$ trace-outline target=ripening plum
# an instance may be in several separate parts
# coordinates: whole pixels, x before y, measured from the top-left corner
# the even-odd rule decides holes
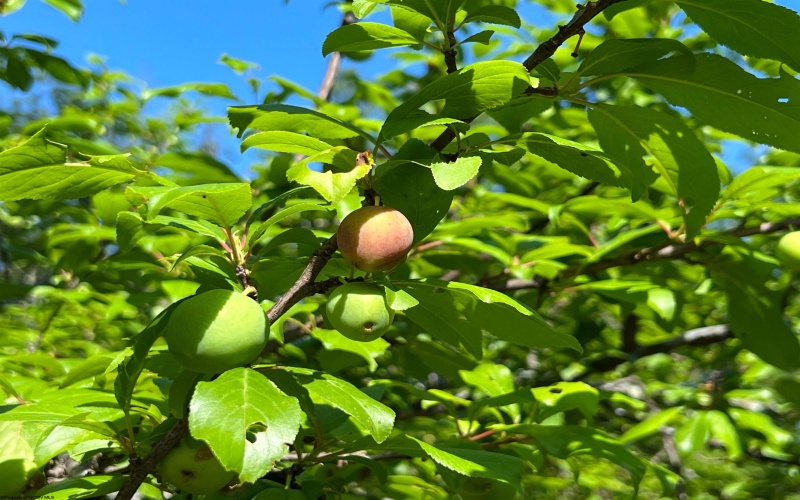
[[[199,494],[211,494],[219,491],[233,480],[236,472],[227,471],[213,454],[207,445],[200,441],[186,437],[157,464],[157,471],[164,481],[174,486],[184,493]]]
[[[394,318],[394,311],[388,306],[382,288],[376,285],[362,282],[355,282],[343,285],[337,288],[331,293],[326,309],[329,321],[341,334],[352,340],[364,342],[369,342],[377,339],[390,327]]]
[[[171,314],[164,334],[170,351],[183,368],[200,373],[220,373],[233,368],[243,366],[253,361],[263,351],[268,339],[268,326],[265,313],[257,302],[243,294],[228,290],[217,289],[196,295],[179,304]]]
[[[413,229],[407,218],[399,211],[390,207],[382,206],[367,206],[355,210],[343,219],[337,231],[337,239],[338,247],[345,259],[359,269],[366,272],[375,272],[391,270],[403,261],[411,247],[414,236]]]
[[[776,257],[788,268],[793,270],[800,271],[800,231],[796,231],[785,234],[779,241],[775,253]]]

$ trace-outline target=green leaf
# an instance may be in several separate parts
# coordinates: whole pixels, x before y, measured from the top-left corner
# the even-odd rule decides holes
[[[367,175],[371,169],[371,165],[366,162],[357,162],[357,153],[344,146],[337,146],[308,157],[294,164],[287,172],[287,179],[314,188],[323,198],[332,203],[336,203],[346,196],[355,186],[357,181]],[[329,163],[346,172],[334,172],[330,170],[320,172],[312,169],[307,165],[314,162]]]
[[[644,172],[650,169],[645,158],[651,158],[655,168],[667,185],[672,194],[677,197],[686,226],[687,237],[692,238],[697,234],[717,201],[719,195],[720,183],[715,161],[704,145],[681,120],[649,108],[596,105],[589,112],[589,119],[597,133],[602,149],[620,164],[627,165],[630,171]]]
[[[242,141],[241,150],[243,152],[251,147],[284,153],[300,154],[309,156],[330,149],[330,145],[316,138],[294,132],[282,131],[269,131],[267,132],[260,132],[249,136]]]
[[[463,22],[465,23],[478,21],[486,23],[510,26],[516,28],[520,28],[521,24],[521,20],[517,12],[513,8],[501,5],[484,5],[473,11],[468,13]]]
[[[160,156],[153,162],[153,166],[162,166],[168,168],[177,174],[179,184],[198,184],[240,182],[240,178],[226,165],[205,152],[198,151],[189,153],[185,152],[169,152]]]
[[[155,89],[146,90],[142,92],[142,99],[149,100],[156,96],[167,97],[177,97],[186,92],[196,92],[205,95],[216,97],[220,97],[237,100],[227,85],[219,83],[186,83],[180,85]]]
[[[582,63],[577,72],[581,76],[589,76],[616,73],[643,64],[655,61],[667,55],[677,52],[690,55],[692,51],[678,40],[658,38],[648,38],[646,39],[618,39],[606,40],[589,53]]]
[[[717,410],[712,410],[707,413],[706,417],[711,432],[711,436],[720,440],[725,447],[730,460],[737,460],[743,456],[743,452],[741,442],[737,431],[727,414]]]
[[[460,370],[459,374],[464,382],[481,390],[491,397],[498,396],[512,392],[514,388],[513,376],[510,369],[506,366],[501,364],[481,364],[470,371]]]
[[[360,22],[342,26],[329,33],[322,46],[322,55],[326,56],[333,52],[351,52],[401,46],[415,45],[419,43],[417,39],[405,31],[382,23]]]
[[[619,439],[623,443],[631,443],[643,439],[659,432],[661,428],[673,421],[679,415],[686,411],[681,405],[676,407],[668,408],[658,412],[628,429]]]
[[[406,32],[410,35],[418,42],[423,42],[433,21],[427,16],[406,8],[398,6],[391,6],[392,19],[395,27]]]
[[[597,389],[582,382],[560,382],[548,387],[539,387],[532,389],[532,393],[540,405],[535,418],[540,422],[555,414],[574,409],[578,409],[587,419],[591,419],[599,410],[600,395]]]
[[[482,112],[502,106],[521,94],[530,84],[528,73],[521,64],[509,61],[477,62],[436,80],[408,99],[389,114],[379,134],[380,141],[390,138],[408,131],[418,125],[420,116],[424,119],[432,115],[419,111],[420,107],[432,101],[445,101],[437,117],[465,119],[470,118]]]
[[[634,201],[640,198],[655,177],[648,168],[633,168],[629,165],[621,163],[617,164],[601,151],[590,148],[580,143],[541,133],[526,133],[518,136],[510,136],[507,140],[513,140],[519,137],[516,141],[516,145],[535,155],[555,164],[568,171],[585,178],[606,184],[630,188]]]
[[[697,24],[714,40],[746,56],[770,59],[785,63],[800,72],[800,55],[792,48],[800,46],[800,14],[788,8],[759,0],[677,0],[677,4],[686,12],[693,22]]]
[[[620,301],[632,304],[643,304],[649,307],[665,320],[669,321],[674,317],[677,301],[674,293],[670,290],[646,281],[600,280],[576,286],[576,290],[589,290]]]
[[[494,31],[490,30],[485,30],[474,34],[460,41],[458,45],[464,45],[470,43],[478,43],[484,45],[489,45],[492,37],[495,33]]]
[[[708,411],[699,411],[691,415],[683,425],[676,430],[675,437],[675,441],[677,449],[682,455],[687,456],[703,449],[710,436],[709,424],[707,418]]]
[[[49,141],[45,137],[45,128],[21,145],[0,152],[0,200],[9,201],[24,199],[41,199],[60,200],[87,197],[112,186],[130,181],[140,173],[127,159],[125,155],[99,156],[92,157],[86,162],[67,162],[66,147]]]
[[[416,281],[394,281],[395,285],[407,292],[419,301],[419,305],[410,308],[405,311],[407,317],[424,328],[434,337],[438,337],[455,346],[462,345],[475,357],[480,358],[482,354],[482,332],[487,332],[503,340],[529,347],[565,347],[581,351],[581,347],[573,337],[560,333],[542,319],[538,314],[499,292],[463,283],[427,279]]]
[[[119,405],[127,414],[130,410],[132,396],[138,379],[143,369],[152,345],[160,337],[168,322],[171,314],[180,301],[173,304],[164,310],[149,323],[145,329],[134,338],[133,352],[131,356],[119,366],[117,376],[114,382],[114,394]]]
[[[317,111],[301,107],[282,104],[272,104],[257,106],[234,106],[228,108],[228,115],[231,126],[238,129],[238,137],[242,137],[246,129],[250,128],[261,131],[284,131],[300,133],[305,133],[312,137],[320,139],[345,139],[358,136],[364,137],[371,142],[376,142],[366,132],[351,124]]]
[[[73,500],[85,498],[96,498],[105,496],[119,491],[119,490],[127,480],[126,476],[112,475],[88,475],[82,477],[69,479],[49,484],[37,491],[37,495],[47,495],[48,499],[57,500]]]
[[[459,374],[465,383],[479,389],[492,399],[513,392],[515,388],[512,372],[508,367],[502,364],[488,364],[484,363],[477,366],[472,371],[459,370]],[[516,421],[519,416],[519,407],[513,404],[517,402],[517,398],[512,398],[513,400],[506,408],[507,411]]]
[[[83,11],[83,5],[81,0],[43,0],[48,4],[59,10],[69,17],[74,21],[79,21]]]
[[[14,87],[23,91],[28,91],[31,87],[34,80],[33,75],[29,66],[24,60],[19,57],[15,51],[4,49],[0,54],[6,55],[6,64],[5,71],[0,73],[0,77]]]
[[[250,185],[246,183],[221,183],[179,187],[166,187],[162,186],[152,187],[129,186],[126,191],[129,201],[137,205],[146,203],[148,218],[155,218],[161,211],[169,208],[213,223],[225,227],[230,227],[237,223],[246,212],[251,208],[252,196]]]
[[[408,162],[386,171],[379,170],[375,182],[375,189],[380,194],[384,204],[402,212],[410,222],[414,231],[414,243],[419,242],[430,234],[446,215],[451,205],[454,195],[453,191],[445,191],[437,185],[429,169],[414,163]],[[421,145],[420,141],[408,141],[395,157],[396,158],[415,144]]]
[[[253,225],[257,228],[252,231],[248,238],[251,246],[255,244],[269,227],[279,222],[296,214],[306,211],[328,211],[335,210],[335,207],[331,205],[324,205],[322,201],[312,200],[308,202],[304,202],[289,206],[279,211],[262,223]]]
[[[532,436],[534,444],[543,451],[558,458],[565,459],[574,456],[588,455],[609,460],[621,466],[629,471],[634,481],[634,487],[637,489],[647,470],[645,463],[636,456],[621,443],[597,429],[574,426],[538,425],[515,425],[511,426],[497,426],[498,430],[523,434]]]
[[[800,366],[800,343],[783,318],[782,306],[783,292],[769,287],[767,283],[773,279],[774,264],[760,259],[755,255],[734,250],[728,247],[724,253],[723,258],[714,263],[713,269],[718,272],[718,277],[727,296],[728,304],[728,316],[733,333],[742,341],[744,346],[768,363],[785,370],[792,370]]]
[[[351,340],[334,330],[329,330],[317,328],[311,331],[312,336],[321,341],[326,350],[338,350],[352,353],[364,359],[367,363],[370,372],[374,372],[378,367],[375,358],[385,352],[389,347],[389,343],[385,340],[381,338],[368,342],[363,342]]]
[[[477,175],[482,163],[481,157],[476,156],[457,158],[455,162],[450,163],[448,162],[434,163],[430,165],[431,170],[436,183],[442,190],[451,191],[464,185]]]
[[[523,463],[520,458],[509,455],[478,450],[455,448],[440,448],[409,436],[421,449],[437,463],[460,474],[471,477],[479,477],[498,480],[515,485],[520,484]]]
[[[291,372],[297,381],[307,390],[309,395],[316,405],[325,405],[339,409],[349,415],[360,425],[367,430],[376,442],[381,443],[388,438],[394,425],[395,413],[389,408],[371,397],[348,382],[323,372],[318,372],[302,368],[280,367]]]
[[[226,372],[213,381],[198,383],[190,404],[189,427],[192,436],[205,441],[226,469],[236,471],[243,482],[253,482],[271,470],[273,463],[288,451],[287,443],[292,443],[300,427],[302,414],[297,400],[282,393],[275,385],[262,375],[248,368],[237,368]],[[254,440],[246,439],[246,434],[254,435]]]
[[[703,54],[694,56],[673,57],[631,70],[628,74],[662,95],[673,105],[687,108],[695,118],[718,129],[752,141],[800,153],[800,144],[792,138],[800,136],[800,111],[795,104],[800,101],[800,81],[787,75],[777,78],[758,78],[747,72],[735,63],[721,56],[713,54]]]

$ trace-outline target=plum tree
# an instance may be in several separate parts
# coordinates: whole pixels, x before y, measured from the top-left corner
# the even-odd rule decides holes
[[[795,231],[786,234],[780,239],[777,245],[775,253],[776,257],[788,268],[793,270],[800,271],[800,231]]]
[[[388,307],[382,288],[374,284],[358,282],[343,285],[335,289],[331,294],[326,308],[329,321],[341,334],[350,339],[365,342],[376,340],[390,327],[394,318],[394,311]]]
[[[170,351],[182,367],[196,372],[207,373],[220,373],[229,369],[245,365],[254,360],[264,348],[268,339],[266,315],[257,302],[242,294],[229,290],[216,289],[197,295],[179,304],[171,314],[164,334]]]
[[[176,487],[184,493],[199,494],[211,494],[220,490],[234,479],[236,473],[226,470],[213,454],[206,444],[191,438],[185,438],[158,463],[157,470],[164,481]]]
[[[338,247],[345,259],[359,269],[368,272],[389,271],[403,261],[411,247],[414,236],[413,229],[407,218],[399,211],[393,208],[385,206],[367,206],[355,210],[343,219],[337,231],[337,241]]]

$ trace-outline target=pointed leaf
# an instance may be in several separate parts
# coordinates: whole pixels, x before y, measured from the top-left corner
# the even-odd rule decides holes
[[[419,125],[413,121],[408,122],[409,118],[416,116],[426,117],[426,113],[419,111],[420,107],[432,101],[444,100],[444,104],[437,117],[443,117],[463,119],[470,118],[484,111],[499,107],[521,94],[530,84],[530,79],[524,67],[519,63],[507,61],[490,61],[476,63],[436,80],[408,99],[389,114],[379,134],[379,138],[386,139],[403,133]]]
[[[687,13],[691,20],[700,26],[711,38],[743,55],[780,61],[792,67],[795,71],[800,71],[800,55],[795,48],[800,46],[800,15],[791,9],[760,0],[679,0],[675,2]]]
[[[652,158],[655,168],[666,182],[671,192],[677,197],[683,213],[688,238],[693,238],[704,224],[707,217],[719,197],[720,183],[715,161],[704,145],[681,120],[649,108],[598,105],[589,110],[589,119],[598,135],[602,149],[620,164],[628,165],[631,171],[644,171],[649,168],[644,157]]]
[[[672,39],[649,38],[645,39],[614,39],[605,41],[594,49],[582,63],[578,70],[578,74],[582,76],[588,76],[614,73],[643,64],[655,61],[669,54],[676,52],[691,54],[691,50],[679,41]]]
[[[67,162],[66,146],[47,141],[44,128],[22,145],[0,152],[0,200],[11,201],[23,199],[41,199],[60,200],[87,197],[114,185],[130,181],[140,173],[133,166],[124,155],[96,156],[83,163]]]
[[[391,47],[414,45],[419,44],[418,40],[405,31],[382,23],[363,22],[341,26],[327,35],[322,47],[322,55],[326,56],[333,52],[348,52],[370,50]]]
[[[779,78],[757,78],[732,61],[716,54],[703,54],[695,56],[672,57],[652,64],[632,69],[628,74],[662,95],[673,105],[687,108],[697,119],[720,130],[731,133],[752,141],[800,153],[800,143],[793,138],[800,136],[800,109],[797,105],[800,100],[800,81],[786,74]]]

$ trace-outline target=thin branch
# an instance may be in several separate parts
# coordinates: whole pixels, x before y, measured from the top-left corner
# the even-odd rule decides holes
[[[616,258],[600,261],[581,267],[568,269],[560,275],[561,279],[573,277],[580,275],[591,274],[615,267],[634,265],[639,263],[660,260],[672,260],[682,258],[694,251],[723,243],[719,241],[706,240],[699,242],[679,243],[663,246],[648,247],[637,251],[624,254]],[[800,225],[800,217],[774,222],[765,222],[756,226],[744,227],[721,233],[722,235],[741,238],[761,234],[768,234],[788,229]],[[532,279],[513,279],[493,287],[498,290],[508,291],[526,289],[538,289],[543,288],[549,284],[549,280],[539,277]]]
[[[457,72],[458,70],[456,58],[457,54],[456,45],[457,45],[457,41],[453,32],[452,31],[447,33],[448,43],[450,48],[446,51],[443,52],[446,66],[448,74]]]
[[[531,55],[523,62],[523,66],[530,72],[544,61],[550,58],[565,41],[573,36],[580,35],[584,30],[585,25],[604,10],[612,5],[627,0],[597,0],[583,5],[579,5],[578,10],[570,21],[565,26],[560,26],[557,33],[552,37],[539,45]],[[449,128],[441,133],[429,146],[440,152],[456,137],[455,132]],[[549,95],[550,90],[538,92],[536,88],[525,92]],[[474,121],[478,115],[462,120],[468,123]]]
[[[335,234],[327,240],[312,254],[307,265],[296,282],[270,309],[266,314],[271,324],[281,316],[293,305],[303,298],[333,288],[338,279],[334,279],[317,283],[313,282],[338,248]]]
[[[590,371],[582,375],[583,378],[590,373],[610,371],[625,362],[654,354],[671,352],[680,347],[707,345],[724,341],[733,337],[733,333],[729,325],[721,324],[719,325],[707,326],[689,330],[680,335],[656,344],[638,346],[629,353],[629,357],[613,356],[604,357],[591,363]]]
[[[579,35],[584,31],[584,26],[604,10],[614,4],[623,2],[627,0],[596,0],[581,6],[570,21],[565,26],[560,26],[557,33],[552,37],[538,46],[532,54],[523,62],[523,66],[529,71],[531,71],[544,61],[550,58],[565,41],[574,36]]]
[[[116,496],[116,500],[131,500],[138,488],[146,478],[150,471],[154,469],[157,463],[163,459],[180,441],[188,429],[188,422],[185,418],[177,421],[161,440],[159,440],[151,451],[144,459],[132,466],[130,475]]]

